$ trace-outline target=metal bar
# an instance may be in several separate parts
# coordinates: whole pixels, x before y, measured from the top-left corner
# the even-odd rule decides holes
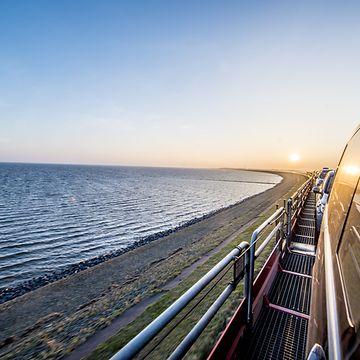
[[[252,288],[252,284],[250,276],[250,252],[249,245],[247,242],[248,247],[245,249],[247,250],[245,253],[245,267],[244,286],[245,308],[249,306],[249,304],[250,302],[252,307],[252,300],[248,296]]]
[[[167,309],[154,320],[134,338],[110,359],[113,360],[124,360],[131,359],[165,327],[180,311],[224,269],[233,260],[234,256],[238,256],[250,245],[246,242],[242,242],[218,263],[206,274]]]
[[[294,275],[297,276],[303,277],[305,278],[312,279],[312,276],[309,275],[296,272],[283,269],[281,269],[281,272]]]
[[[248,323],[252,323],[252,301],[253,303],[252,294],[252,286],[254,279],[254,272],[255,252],[255,248],[257,239],[260,234],[267,226],[271,224],[282,215],[284,211],[284,207],[281,207],[272,215],[266,220],[253,232],[250,243],[250,255],[249,278],[249,282],[250,286],[248,287],[247,298],[247,319]]]
[[[256,249],[255,255],[255,259],[259,256],[264,249],[273,237],[278,230],[282,227],[282,223],[279,223],[271,232],[261,244],[257,250]]]
[[[279,249],[281,253],[283,252],[286,247],[286,228],[285,219],[286,211],[284,206],[284,211],[281,217],[280,224],[281,222],[281,226],[276,235],[275,242],[279,244]],[[285,206],[285,202],[284,200],[284,204]]]
[[[292,201],[293,199],[294,206],[299,200],[299,198],[302,202],[306,197],[308,192],[311,186],[312,180],[312,178],[309,178],[291,197]]]
[[[340,337],[339,332],[338,315],[336,294],[331,247],[330,241],[330,237],[328,229],[327,217],[327,207],[323,216],[324,238],[324,251],[325,273],[326,300],[327,320],[328,351],[329,360],[335,360],[342,359],[342,354]]]
[[[233,291],[235,288],[231,282],[225,289],[211,306],[202,317],[189,333],[178,346],[170,356],[168,359],[173,360],[181,359],[191,347],[214,316],[223,304]]]
[[[289,198],[287,202],[287,245],[289,248],[291,236],[292,230],[292,198]]]
[[[256,238],[257,238],[260,233],[269,225],[270,225],[276,221],[277,219],[281,217],[283,212],[284,212],[284,208],[282,207],[277,210],[266,220],[253,232],[252,238],[253,240],[255,234]],[[250,245],[251,247],[251,242]]]
[[[312,180],[312,178],[310,178],[296,191],[288,201],[288,215],[291,220],[290,224],[288,221],[287,240],[288,244],[289,247],[290,238],[293,228],[293,220],[295,220],[299,214],[300,210],[302,209],[304,205],[311,186]],[[289,206],[289,202],[291,203],[291,207]],[[291,223],[291,228],[290,226]]]
[[[282,306],[271,303],[270,302],[267,306],[278,311],[282,312],[308,320],[310,319],[310,316],[306,314],[302,313],[298,311],[293,310]]]

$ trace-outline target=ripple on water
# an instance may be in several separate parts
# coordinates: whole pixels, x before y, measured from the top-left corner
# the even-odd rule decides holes
[[[0,288],[14,285],[84,260],[93,258],[128,246],[150,235],[173,228],[222,208],[227,207],[248,197],[269,189],[282,180],[279,176],[265,173],[230,170],[165,169],[151,168],[78,166],[15,164],[0,164],[0,199]]]

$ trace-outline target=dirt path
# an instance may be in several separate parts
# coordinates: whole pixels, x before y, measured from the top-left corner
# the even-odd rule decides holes
[[[97,332],[89,338],[77,348],[72,351],[70,355],[63,358],[63,360],[77,360],[85,357],[91,354],[95,349],[99,345],[114,335],[121,329],[133,321],[145,311],[148,306],[153,304],[160,299],[164,292],[175,288],[178,284],[189,276],[193,270],[207,261],[211,256],[215,254],[221,249],[236,238],[238,235],[244,231],[256,221],[256,218],[250,221],[225,239],[217,246],[204,255],[199,259],[184,269],[182,271],[179,275],[169,281],[159,289],[160,292],[141,301],[127,310],[116,319],[107,327]]]

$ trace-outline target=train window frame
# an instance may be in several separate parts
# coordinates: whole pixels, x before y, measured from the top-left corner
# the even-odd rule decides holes
[[[337,263],[339,271],[342,290],[344,297],[344,302],[346,309],[347,316],[349,325],[359,331],[360,327],[360,317],[356,318],[355,312],[353,311],[352,300],[353,296],[349,293],[347,285],[347,278],[345,270],[345,266],[342,266],[345,262],[342,257],[341,251],[345,245],[345,241],[347,241],[349,232],[348,229],[349,229],[355,226],[347,222],[353,219],[349,216],[353,208],[356,204],[354,201],[356,194],[360,194],[360,175],[358,178],[346,216],[345,221],[342,228],[341,235],[340,239],[337,245],[336,253]],[[360,258],[358,260],[358,264],[360,264]],[[360,272],[359,275],[360,278]]]
[[[350,139],[345,148],[338,165],[333,182],[328,203],[329,220],[328,227],[331,240],[331,247],[333,252],[337,253],[348,214],[357,185],[360,174],[360,162],[352,160],[357,159],[354,155],[360,153],[360,127]]]

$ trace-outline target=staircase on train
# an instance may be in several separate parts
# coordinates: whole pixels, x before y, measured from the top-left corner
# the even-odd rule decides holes
[[[312,267],[315,260],[315,194],[310,192],[297,220],[290,244],[290,251],[284,253],[278,264],[278,270],[268,295],[264,295],[266,299],[259,316],[248,339],[249,345],[246,356],[247,359],[305,359],[305,352],[310,305]]]

